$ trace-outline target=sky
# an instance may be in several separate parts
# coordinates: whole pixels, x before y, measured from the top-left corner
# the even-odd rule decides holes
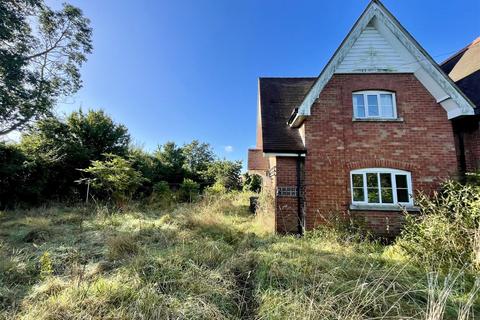
[[[322,1],[246,0],[67,0],[80,8],[91,21],[94,49],[82,69],[83,88],[76,94],[63,100],[57,108],[59,116],[80,108],[104,109],[116,121],[127,126],[136,144],[143,146],[147,150],[153,150],[160,144],[171,140],[181,145],[195,139],[210,143],[220,157],[233,160],[242,159],[246,166],[247,149],[255,146],[258,77],[290,77],[317,76],[369,2],[365,0]],[[435,60],[441,61],[480,36],[480,0],[384,0],[384,4]],[[48,0],[51,7],[59,7],[62,1]]]

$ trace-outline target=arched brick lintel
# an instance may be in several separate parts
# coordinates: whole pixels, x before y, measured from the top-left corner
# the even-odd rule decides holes
[[[349,162],[346,165],[349,170],[361,169],[366,168],[387,168],[403,170],[408,171],[413,171],[419,168],[418,166],[412,163],[395,160],[385,159],[368,159],[370,160],[365,160]]]

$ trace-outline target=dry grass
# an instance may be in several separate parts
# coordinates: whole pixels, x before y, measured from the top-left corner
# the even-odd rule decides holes
[[[248,193],[209,196],[197,203],[180,205],[171,210],[133,207],[120,213],[111,212],[107,207],[87,210],[72,208],[54,208],[0,213],[0,319],[287,319],[473,319],[479,314],[478,281],[472,273],[454,277],[439,274],[429,278],[426,272],[407,263],[403,256],[393,249],[373,242],[360,242],[333,230],[326,229],[311,233],[302,238],[274,236],[269,231],[273,224],[268,197],[263,195],[259,212],[255,217],[248,212]],[[48,252],[51,271],[41,276],[41,256]],[[40,236],[25,238],[31,232]]]

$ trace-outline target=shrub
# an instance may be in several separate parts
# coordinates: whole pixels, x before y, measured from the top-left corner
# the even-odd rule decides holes
[[[181,200],[191,202],[195,200],[198,196],[199,195],[200,185],[196,182],[192,180],[187,178],[182,182],[179,189],[180,197]]]
[[[249,174],[248,172],[244,174],[244,179],[243,190],[246,191],[251,191],[257,193],[261,192],[262,184],[262,179],[260,175],[256,174]]]
[[[171,206],[171,205],[175,203],[175,198],[174,194],[171,190],[168,183],[165,181],[160,181],[153,186],[153,191],[149,199],[149,204],[158,207],[163,208],[167,208]]]
[[[451,181],[444,184],[441,192],[436,193],[431,197],[422,194],[417,197],[417,203],[421,209],[420,216],[407,215],[405,229],[397,242],[398,246],[406,252],[414,261],[427,267],[448,269],[454,267],[460,268],[464,266],[473,267],[478,255],[478,250],[474,235],[479,232],[480,224],[480,188],[470,185],[463,185]]]
[[[218,195],[223,194],[227,192],[227,190],[224,185],[218,182],[215,183],[215,184],[211,186],[206,188],[204,191],[206,195]]]
[[[92,185],[93,188],[101,192],[105,192],[113,197],[113,199],[120,203],[131,198],[133,194],[145,179],[140,172],[132,168],[130,162],[122,157],[111,154],[108,154],[105,161],[93,161],[90,167],[81,171],[91,174],[94,178]]]

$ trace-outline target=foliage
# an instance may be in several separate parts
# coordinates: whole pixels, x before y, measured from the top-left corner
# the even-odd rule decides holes
[[[204,190],[205,194],[210,196],[215,195],[219,195],[224,194],[228,191],[227,190],[223,184],[219,182],[217,182],[213,184],[214,185],[208,187]]]
[[[207,175],[211,185],[212,184],[217,182],[223,185],[228,191],[233,190],[240,190],[242,186],[240,172],[241,174],[242,165],[241,161],[217,160],[210,165],[207,171]]]
[[[177,146],[174,142],[168,142],[163,145],[158,147],[158,148],[153,154],[155,161],[155,165],[154,174],[156,178],[153,182],[166,181],[172,184],[180,184],[183,180],[185,176],[185,171],[184,167],[185,161],[185,156],[181,147]]]
[[[46,250],[41,256],[39,260],[40,264],[40,277],[43,279],[52,275],[53,273],[53,266],[51,257],[50,253]]]
[[[447,270],[452,268],[473,267],[480,254],[475,235],[480,231],[480,188],[470,185],[462,185],[456,182],[451,181],[444,184],[441,192],[435,194],[431,197],[424,195],[419,195],[416,200],[421,209],[421,216],[407,216],[407,222],[401,237],[396,244],[418,263],[431,268],[440,268]]]
[[[247,210],[250,193],[227,193],[205,198],[198,202],[177,205],[166,213],[156,208],[126,208],[120,213],[92,207],[92,214],[84,215],[83,228],[79,228],[79,216],[85,214],[83,209],[54,207],[4,213],[0,222],[0,319],[97,319],[112,318],[133,319],[419,319],[473,319],[480,311],[480,301],[472,273],[448,276],[427,272],[402,260],[389,259],[383,254],[390,249],[377,243],[337,240],[346,238],[336,230],[328,229],[308,233],[302,238],[256,232],[255,219]],[[46,250],[50,256],[52,273],[43,279],[38,266],[39,259]],[[40,226],[49,236],[31,240],[24,235],[38,232]],[[456,316],[469,310],[470,316]]]
[[[84,17],[81,10],[69,4],[64,4],[62,10],[54,11],[40,0],[11,0],[0,2],[0,69],[0,118],[0,136],[15,130],[21,130],[33,121],[50,115],[51,110],[59,98],[77,92],[81,86],[80,68],[86,60],[86,56],[92,51],[92,31],[89,25],[89,20]]]
[[[181,184],[179,189],[180,197],[181,200],[191,202],[195,200],[198,196],[199,195],[200,185],[196,182],[190,179],[186,178]]]
[[[215,158],[213,151],[211,147],[208,143],[202,143],[197,140],[193,140],[192,142],[183,146],[182,149],[184,157],[184,166],[187,172],[187,176],[193,180],[197,181],[203,186],[209,183],[206,178],[206,173],[210,165],[214,162]]]
[[[45,175],[42,166],[31,157],[26,154],[16,145],[9,145],[0,142],[0,208],[11,208],[20,203],[37,204],[41,198],[42,188],[45,182]]]
[[[249,174],[247,171],[244,175],[243,182],[243,190],[246,191],[251,191],[257,193],[261,192],[262,184],[262,179],[260,175],[256,174]]]
[[[89,166],[90,161],[100,160],[104,159],[104,154],[109,153],[125,156],[128,151],[128,145],[130,137],[125,126],[116,123],[106,114],[102,111],[89,110],[86,114],[80,110],[71,114],[63,121],[56,118],[50,118],[37,122],[34,127],[22,136],[20,147],[26,156],[30,157],[39,166],[43,168],[43,179],[36,184],[44,199],[50,199],[54,196],[60,199],[70,197],[79,191],[75,181],[81,178],[81,172],[77,169],[83,169]]]
[[[168,208],[174,204],[176,199],[175,195],[170,188],[168,183],[165,181],[161,181],[156,183],[153,187],[153,191],[148,200],[150,206],[153,206],[161,208]]]
[[[93,177],[92,187],[99,192],[105,192],[113,197],[118,202],[129,200],[137,189],[145,179],[142,177],[141,173],[132,168],[130,162],[119,156],[111,154],[107,154],[104,161],[97,160],[92,162],[90,166],[82,171],[89,174]]]

